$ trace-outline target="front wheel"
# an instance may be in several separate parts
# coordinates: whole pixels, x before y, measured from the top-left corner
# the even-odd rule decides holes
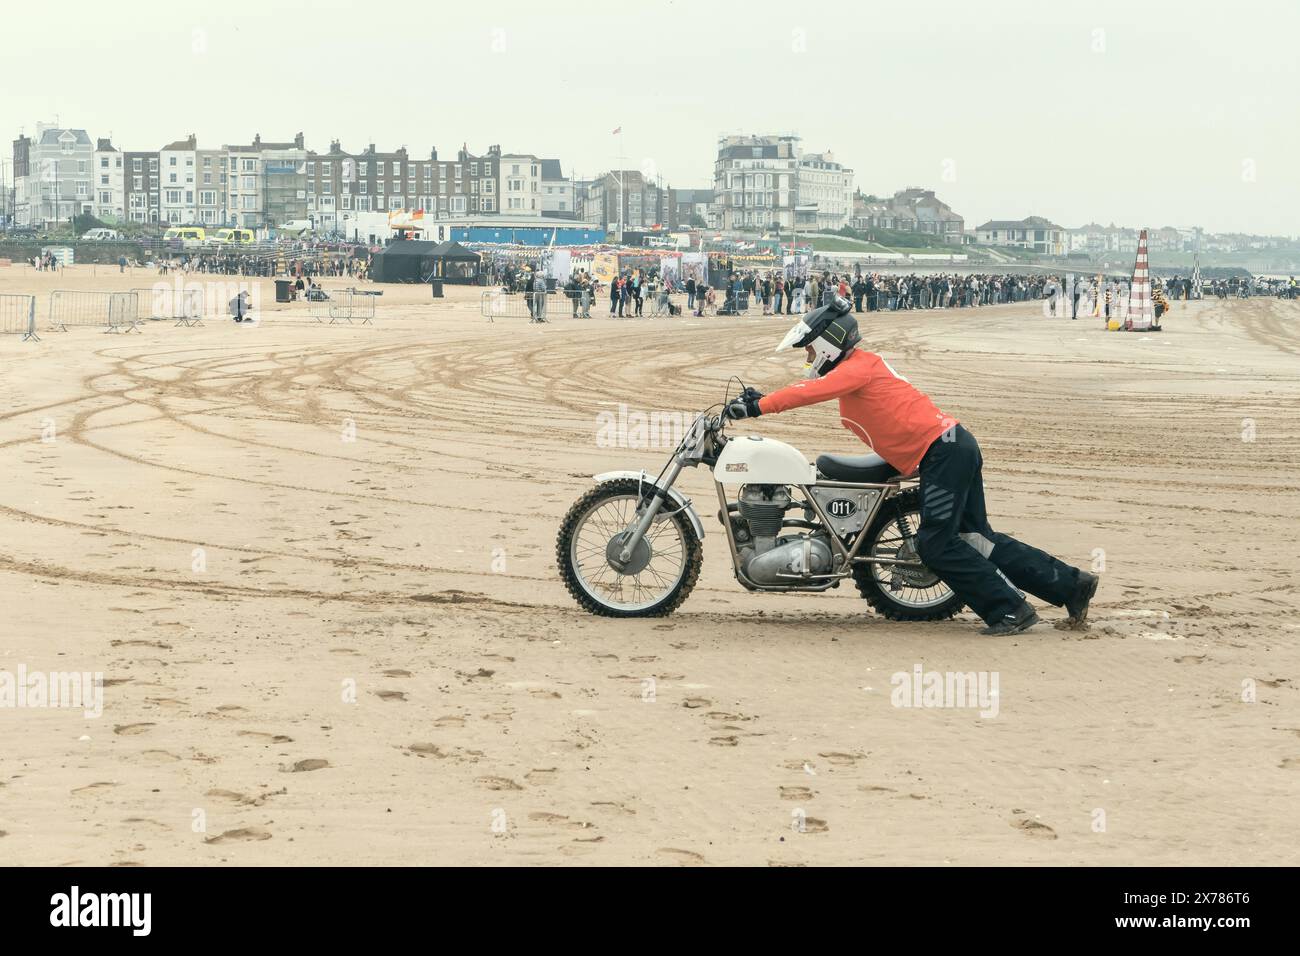
[[[642,493],[654,486],[630,477],[600,483],[577,500],[565,516],[557,536],[557,563],[565,586],[580,606],[594,614],[613,617],[648,617],[668,615],[684,601],[696,584],[702,563],[702,547],[687,516],[681,512],[658,517],[621,571],[610,561],[636,515]],[[669,502],[663,507],[670,512],[674,506]]]
[[[950,619],[962,608],[963,602],[928,568],[919,564],[915,536],[920,523],[920,495],[918,489],[912,488],[885,502],[869,528],[863,550],[864,555],[915,562],[920,566],[911,567],[857,563],[852,570],[858,591],[878,613],[891,620],[932,621]]]

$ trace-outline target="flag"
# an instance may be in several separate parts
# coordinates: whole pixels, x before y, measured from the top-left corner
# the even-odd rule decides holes
[[[613,130],[613,131],[612,135],[616,135],[621,133],[621,126]]]

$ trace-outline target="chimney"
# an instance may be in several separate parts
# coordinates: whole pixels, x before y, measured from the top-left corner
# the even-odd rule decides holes
[[[261,140],[260,133],[256,133],[252,144],[254,148],[260,148]]]
[[[430,157],[431,161],[437,161],[438,158],[436,146],[431,149]]]
[[[300,131],[294,136],[294,145],[298,148],[304,148],[304,134]]]
[[[333,154],[342,153],[340,141],[336,140],[331,140],[330,147],[330,153]]]

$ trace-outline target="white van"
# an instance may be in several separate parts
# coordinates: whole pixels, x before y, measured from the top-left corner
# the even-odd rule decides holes
[[[107,228],[95,228],[86,232],[80,237],[82,241],[116,241],[121,239],[121,235],[115,230]]]

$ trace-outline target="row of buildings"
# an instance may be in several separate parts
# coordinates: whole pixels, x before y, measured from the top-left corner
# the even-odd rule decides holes
[[[405,147],[382,153],[372,143],[360,152],[346,152],[337,140],[323,154],[307,148],[302,133],[285,142],[263,141],[259,133],[250,143],[203,147],[193,135],[150,151],[121,150],[108,139],[92,139],[85,130],[40,125],[34,137],[22,135],[13,142],[13,218],[18,226],[43,226],[87,213],[107,223],[154,223],[176,225],[226,225],[258,228],[301,222],[328,231],[346,231],[346,221],[356,213],[417,209],[445,217],[509,214],[518,217],[577,217],[573,183],[563,175],[559,161],[528,154],[504,153],[498,145],[476,155],[463,146],[454,156],[440,158],[435,148],[426,155],[410,155]]]
[[[287,141],[264,141],[259,134],[250,142],[207,147],[192,134],[151,151],[129,151],[79,129],[37,124],[35,136],[20,135],[13,143],[12,190],[1,212],[18,225],[41,227],[87,213],[107,223],[219,226],[278,227],[293,223],[350,236],[362,215],[417,209],[436,219],[578,220],[611,234],[696,227],[731,233],[781,233],[833,232],[847,226],[866,235],[878,230],[931,236],[934,245],[975,244],[1019,248],[1045,255],[1133,253],[1138,242],[1138,229],[1092,223],[1070,230],[1037,215],[1019,220],[990,220],[967,232],[963,218],[928,189],[907,188],[885,199],[854,190],[854,173],[827,152],[805,153],[799,135],[724,135],[718,139],[712,188],[677,189],[637,169],[611,170],[586,180],[567,177],[559,160],[489,146],[483,153],[471,153],[465,144],[451,156],[410,153],[406,147],[380,152],[373,143],[353,153],[335,139],[324,153],[307,148],[302,132]],[[1152,251],[1233,250],[1265,237],[1213,237],[1194,229],[1166,227],[1149,231]]]
[[[719,142],[712,189],[675,189],[637,169],[614,170],[580,181],[565,175],[559,160],[526,153],[507,153],[495,145],[478,154],[464,146],[452,156],[410,154],[406,147],[383,153],[372,143],[359,152],[347,151],[335,140],[325,152],[308,149],[300,132],[290,141],[267,141],[256,135],[251,142],[208,146],[191,135],[153,150],[131,151],[81,129],[38,124],[35,136],[20,135],[13,143],[11,215],[18,226],[44,226],[87,213],[107,223],[264,227],[300,222],[327,231],[347,232],[347,220],[356,214],[419,209],[436,217],[570,218],[597,225],[611,232],[697,226],[732,231],[832,231],[847,225],[854,211],[853,174],[829,153],[803,153],[799,136],[724,136]]]
[[[1112,253],[1135,254],[1137,249],[1140,230],[1135,228],[1089,223],[1077,228],[1065,228],[1039,216],[1031,216],[1025,219],[1013,221],[990,220],[974,230],[974,240],[977,244],[1019,248],[1042,254],[1058,256],[1084,254],[1095,257]],[[1217,248],[1199,227],[1181,228],[1167,226],[1148,230],[1148,245],[1152,252],[1195,252]]]

